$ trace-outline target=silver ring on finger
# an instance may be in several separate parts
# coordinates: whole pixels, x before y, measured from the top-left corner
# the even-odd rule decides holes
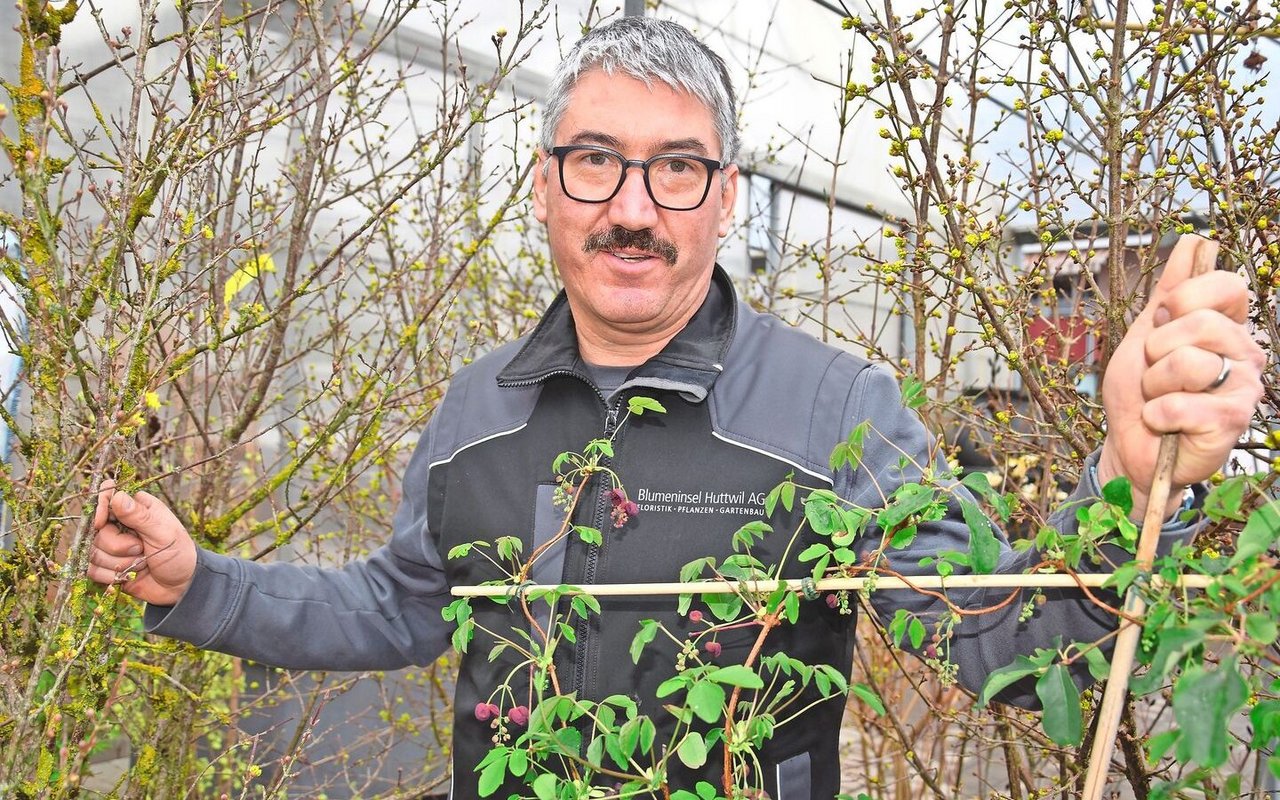
[[[1222,361],[1220,372],[1210,384],[1206,387],[1205,391],[1212,391],[1217,389],[1223,385],[1229,378],[1232,368],[1232,361],[1224,355],[1219,354]]]

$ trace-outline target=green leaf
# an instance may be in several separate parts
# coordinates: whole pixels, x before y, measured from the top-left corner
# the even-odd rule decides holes
[[[1089,670],[1091,676],[1096,680],[1104,680],[1110,675],[1110,663],[1099,647],[1090,647],[1084,650],[1084,654]]]
[[[456,546],[449,550],[447,556],[447,560],[453,560],[465,557],[469,554],[475,543],[471,542],[467,542]]]
[[[875,711],[877,715],[882,716],[887,712],[882,701],[876,693],[869,687],[860,683],[854,683],[849,688],[851,692],[862,700]]]
[[[963,517],[970,532],[970,564],[977,574],[991,574],[997,567],[1001,551],[1001,544],[993,529],[989,519],[977,505],[962,499],[960,503]]]
[[[634,636],[630,646],[630,654],[633,662],[637,664],[645,646],[654,640],[658,631],[658,623],[652,619],[645,619],[640,621],[641,628]]]
[[[678,756],[683,764],[692,769],[697,769],[705,765],[707,758],[707,748],[701,735],[695,731],[690,731],[681,742],[678,748]]]
[[[1041,673],[1044,665],[1040,664],[1025,656],[1019,654],[1011,664],[998,668],[990,673],[984,683],[979,696],[979,707],[985,707],[996,694],[1024,677]]]
[[[723,687],[711,680],[702,680],[694,684],[689,690],[687,698],[687,704],[698,717],[707,723],[715,723],[720,720],[726,700],[726,693]]]
[[[598,546],[602,545],[602,534],[600,530],[590,526],[574,525],[574,531],[580,538],[585,543]]]
[[[511,775],[517,777],[523,776],[527,770],[528,764],[528,754],[526,750],[519,748],[513,748],[510,753],[508,761],[508,770]]]
[[[816,560],[831,552],[831,548],[827,545],[820,542],[816,542],[803,550],[796,558],[802,563]]]
[[[1174,684],[1173,695],[1173,708],[1176,721],[1183,734],[1177,744],[1176,756],[1180,762],[1195,762],[1204,767],[1215,768],[1225,763],[1228,755],[1228,746],[1232,738],[1228,725],[1230,719],[1244,704],[1249,692],[1247,683],[1238,671],[1235,657],[1224,659],[1217,669],[1207,671],[1202,664],[1193,664],[1187,668]]]
[[[703,596],[703,602],[711,613],[718,619],[726,622],[736,619],[742,608],[742,598],[736,594],[728,593],[708,594]]]
[[[806,520],[814,531],[819,535],[828,536],[837,531],[843,530],[843,519],[840,514],[839,508],[828,499],[815,492],[804,500],[804,512]]]
[[[1165,756],[1181,735],[1181,731],[1174,729],[1152,735],[1147,742],[1147,755],[1148,763],[1153,766],[1159,763]]]
[[[1036,692],[1043,706],[1042,724],[1046,734],[1052,741],[1063,746],[1076,746],[1081,742],[1083,729],[1078,689],[1072,680],[1068,668],[1062,664],[1054,664],[1036,681]]]
[[[543,773],[534,780],[532,786],[536,797],[540,800],[557,800],[556,788],[559,779],[553,773]]]
[[[490,751],[501,753],[501,757],[488,760],[481,773],[478,783],[478,792],[481,797],[486,797],[492,794],[500,787],[505,778],[507,769],[507,753],[503,751]]]
[[[1157,642],[1149,670],[1131,681],[1130,689],[1137,695],[1145,695],[1159,688],[1176,665],[1194,650],[1202,645],[1206,637],[1205,624],[1191,625],[1183,626],[1172,626],[1161,629],[1156,633]]]
[[[785,510],[789,512],[793,510],[796,485],[789,480],[782,485],[779,498]]]
[[[1204,511],[1211,519],[1218,520],[1226,519],[1240,521],[1244,519],[1242,508],[1246,492],[1252,479],[1243,475],[1229,478],[1213,488],[1205,498]]]
[[[1133,510],[1132,488],[1129,480],[1124,477],[1115,477],[1102,487],[1102,497],[1107,503],[1119,507],[1126,516]]]
[[[656,413],[666,413],[666,408],[656,400],[652,398],[641,396],[634,396],[628,399],[628,412],[639,417],[646,411],[652,411]]]
[[[1249,517],[1244,528],[1238,537],[1236,551],[1228,564],[1233,567],[1252,557],[1265,553],[1280,536],[1280,500],[1273,500],[1254,511]]]
[[[924,384],[914,375],[908,375],[903,380],[901,386],[903,403],[907,408],[916,409],[923,405],[927,400],[924,390]]]
[[[1254,612],[1246,615],[1244,623],[1244,628],[1248,636],[1255,641],[1264,645],[1272,644],[1280,633],[1276,621],[1269,612]]]
[[[926,628],[924,624],[918,617],[912,616],[907,629],[907,633],[913,649],[919,650],[923,643],[926,633]]]
[[[909,517],[925,509],[935,498],[935,490],[931,487],[916,483],[903,484],[894,494],[892,502],[885,508],[880,511],[877,520],[881,528],[888,530],[895,528]]]
[[[752,669],[744,665],[738,664],[715,669],[707,675],[707,679],[721,683],[748,689],[758,689],[763,688],[763,681]]]
[[[521,553],[523,548],[523,543],[519,538],[512,536],[503,536],[495,540],[496,550],[500,558],[509,559],[513,559]]]

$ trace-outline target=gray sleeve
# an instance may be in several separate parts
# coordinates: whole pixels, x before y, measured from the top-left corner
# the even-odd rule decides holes
[[[1045,589],[1046,602],[1038,606],[1025,623],[1017,619],[1030,593],[1028,589],[999,611],[964,616],[952,632],[949,657],[959,668],[960,683],[977,692],[991,671],[1013,662],[1014,656],[1053,646],[1056,641],[1094,642],[1115,628],[1116,619],[1075,589]],[[853,397],[859,398],[851,424],[870,419],[874,428],[867,433],[861,466],[847,481],[844,497],[859,505],[876,510],[902,484],[921,480],[924,468],[941,475],[947,465],[931,459],[933,441],[917,416],[903,406],[896,381],[882,370],[866,369],[859,374]],[[945,551],[968,552],[970,535],[957,503],[951,502],[942,520],[920,524],[917,538],[906,548],[886,551],[893,570],[910,575],[937,574],[933,566],[921,566],[920,559]],[[887,622],[900,607],[922,616],[931,627],[945,609],[941,602],[920,593],[901,590],[877,590],[871,596],[874,609]],[[1085,478],[1048,522],[1067,534],[1077,530],[1076,508],[1093,502],[1100,493],[1087,466],[1097,458],[1095,453],[1086,464]],[[1042,559],[1036,550],[1013,552],[1002,532],[997,531],[1001,547],[998,573],[1025,572]],[[963,609],[987,608],[1009,597],[1009,589],[952,591],[948,598]],[[1179,524],[1165,527],[1159,549],[1167,553],[1176,542],[1189,540],[1198,526]],[[1031,685],[1015,685],[1000,696],[1002,701],[1032,708],[1039,704]],[[953,483],[947,486],[955,496],[973,500],[965,486]],[[879,530],[871,530],[862,547],[868,550],[879,542]],[[1122,563],[1133,558],[1118,548],[1107,555]],[[1097,594],[1115,606],[1119,601],[1113,594],[1103,591]],[[1082,661],[1078,681],[1088,680]]]
[[[441,559],[427,529],[428,432],[423,434],[405,472],[401,504],[395,516],[391,540],[366,558],[339,569],[325,569],[282,563],[257,563],[200,550],[193,582],[175,607],[147,607],[145,617],[146,630],[210,649],[285,668],[339,670],[393,669],[412,664],[427,664],[449,644],[450,628],[441,618],[441,610],[450,600]]]

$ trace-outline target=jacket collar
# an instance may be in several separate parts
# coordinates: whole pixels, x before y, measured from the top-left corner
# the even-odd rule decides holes
[[[736,326],[737,302],[732,283],[722,268],[716,264],[706,299],[687,325],[655,356],[632,371],[621,388],[642,387],[676,391],[692,402],[700,402],[705,399],[720,372]],[[497,376],[498,386],[515,387],[537,384],[557,375],[572,375],[589,382],[579,354],[574,323],[565,292],[562,290],[546,311],[538,325],[515,356]]]

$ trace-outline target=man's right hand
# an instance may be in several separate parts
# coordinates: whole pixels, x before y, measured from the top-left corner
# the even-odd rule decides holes
[[[100,486],[93,524],[95,534],[87,571],[88,578],[100,584],[120,586],[123,591],[151,605],[174,606],[185,593],[194,575],[197,549],[193,539],[168,507],[158,499],[144,492],[138,492],[132,496],[116,489],[114,481],[107,479]]]

